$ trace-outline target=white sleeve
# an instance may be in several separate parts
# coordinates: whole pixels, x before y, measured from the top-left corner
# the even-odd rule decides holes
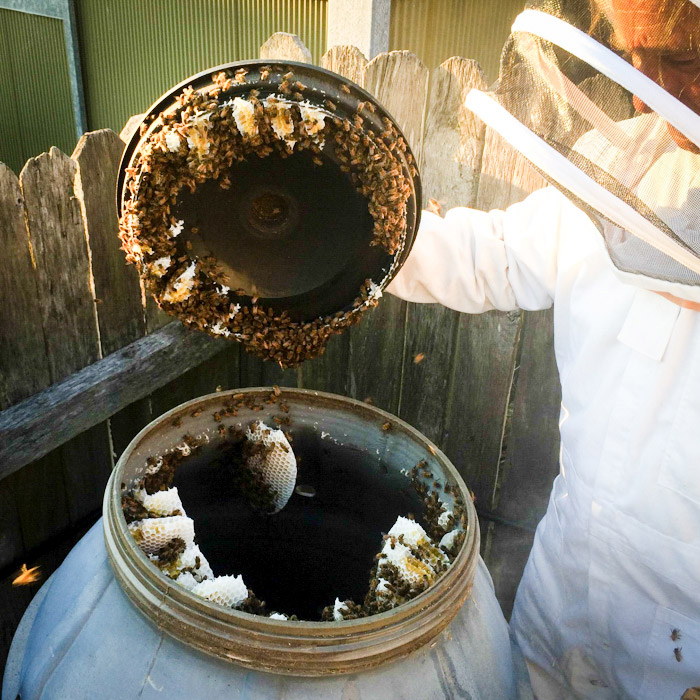
[[[418,233],[409,257],[387,290],[405,300],[421,303],[438,303],[462,312],[477,313],[493,309],[506,310],[522,309],[535,310],[551,307],[554,297],[561,230],[563,226],[576,226],[580,217],[588,218],[555,188],[547,187],[528,196],[523,202],[513,205],[504,211],[497,210],[486,212],[460,207],[449,210],[444,218],[424,210]]]

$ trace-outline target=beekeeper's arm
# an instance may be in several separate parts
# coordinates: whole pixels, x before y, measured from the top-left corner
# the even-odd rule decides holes
[[[438,303],[462,312],[479,313],[493,309],[508,310],[519,308],[530,310],[549,308],[553,303],[560,250],[561,234],[564,227],[592,226],[588,217],[551,186],[536,192],[504,211],[497,210],[486,212],[459,207],[449,210],[444,218],[429,212],[423,211],[420,228],[410,255],[387,291],[409,301],[421,303]]]

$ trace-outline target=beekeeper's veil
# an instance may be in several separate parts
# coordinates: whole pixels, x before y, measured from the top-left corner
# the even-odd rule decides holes
[[[565,7],[558,1],[524,10],[515,21],[502,57],[499,83],[488,93],[472,90],[465,103],[534,165],[547,179],[589,213],[603,235],[613,263],[627,281],[695,301],[700,300],[700,116],[682,101],[664,89],[663,71],[658,82],[635,70],[618,39],[614,7],[625,5],[625,0],[600,0],[601,20],[596,22],[596,8],[580,0],[582,11]],[[675,4],[695,17],[696,31],[700,32],[700,10],[687,0],[650,0],[649,7]],[[695,74],[687,76],[690,84],[695,80],[695,94],[700,94],[698,53],[688,51],[688,61],[695,60]],[[651,111],[639,114],[633,107],[641,100]],[[640,0],[627,0],[628,4],[640,6]]]

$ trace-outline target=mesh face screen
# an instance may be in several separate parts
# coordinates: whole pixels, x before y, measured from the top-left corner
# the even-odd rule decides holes
[[[622,84],[630,84],[628,72],[637,73],[608,48],[577,32],[561,32],[555,43],[542,39],[532,12],[527,22],[517,23],[502,56],[501,74],[491,96],[514,117],[576,168],[574,180],[594,182],[596,189],[587,185],[578,190],[562,177],[555,161],[548,168],[539,163],[537,169],[597,220],[614,264],[623,271],[685,285],[700,286],[700,156],[691,136],[670,127],[666,120],[646,107],[643,114],[634,110],[641,103]],[[537,9],[567,20],[566,30],[575,26],[588,32],[594,24],[597,40],[609,40],[613,28],[604,21],[595,23],[589,11],[577,12],[550,1]],[[679,105],[669,93],[660,93],[668,101],[666,115]],[[608,76],[592,67],[600,59]],[[607,65],[619,70],[619,80],[613,79]],[[517,140],[507,139],[518,149]]]

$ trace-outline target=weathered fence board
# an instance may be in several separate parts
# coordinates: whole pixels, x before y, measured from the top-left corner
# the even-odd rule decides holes
[[[482,71],[475,62],[452,57],[431,73],[426,109],[422,148],[419,157],[424,207],[432,197],[448,208],[455,206],[473,206],[476,198],[478,173],[483,147],[484,125],[463,108],[464,97],[471,87],[482,87],[486,84]],[[400,411],[401,417],[416,426],[430,438],[442,443],[451,395],[449,388],[452,375],[461,361],[454,346],[460,314],[438,305],[407,304],[406,341]]]
[[[349,375],[348,388],[351,396],[361,399],[370,397],[377,406],[395,413],[399,411],[403,365],[405,354],[405,324],[407,308],[406,302],[387,294],[377,308],[367,314],[361,323],[349,331],[348,371]],[[393,116],[415,154],[419,155],[422,138],[422,123],[428,75],[427,67],[414,55],[406,51],[396,51],[378,55],[365,66],[362,84]]]
[[[88,248],[80,206],[74,194],[75,162],[54,147],[48,153],[28,161],[20,176],[20,185],[24,196],[28,230],[36,264],[36,278],[51,380],[59,381],[101,357]],[[78,441],[69,441],[60,448],[64,483],[71,521],[75,521],[98,508],[111,468],[111,446],[107,423],[89,429]]]
[[[51,381],[44,342],[38,298],[25,222],[24,202],[17,177],[9,168],[0,163],[0,244],[4,253],[0,258],[0,358],[0,410],[50,385]],[[21,484],[17,481],[4,480],[0,485],[0,566],[5,566],[19,558],[25,550],[22,526],[28,527],[32,520],[27,517],[28,507],[18,506],[15,492]],[[33,469],[39,479],[51,470],[51,464],[46,462]],[[38,537],[53,529],[54,523],[45,521]],[[58,512],[65,503],[60,491],[56,496]]]
[[[362,86],[363,74],[368,61],[362,53],[357,47],[350,45],[335,46],[327,50],[321,60],[321,66],[326,69],[334,72],[347,78],[358,85]]]
[[[478,315],[460,314],[455,345],[455,361],[450,388],[451,403],[446,428],[444,449],[474,493],[478,510],[489,510],[492,506],[501,451],[501,445],[515,359],[520,318],[520,312],[504,313],[493,311]]]
[[[276,32],[267,39],[260,48],[260,58],[271,60],[288,60],[306,63],[312,63],[312,54],[297,35],[285,32]]]
[[[2,251],[0,258],[0,312],[0,368],[0,408],[4,408],[47,386],[51,381],[43,338],[43,329],[30,249],[26,231],[24,205],[18,178],[6,165],[0,163],[0,244]],[[34,347],[35,353],[27,353],[27,347]]]
[[[89,248],[99,332],[101,355],[105,356],[145,335],[145,320],[138,274],[133,266],[127,265],[119,241],[115,198],[116,176],[124,144],[113,131],[105,129],[85,134],[81,137],[72,156],[77,166],[75,181],[75,193],[82,211]],[[150,404],[147,399],[135,403],[113,416],[109,424],[114,453],[119,455],[137,432],[151,420]]]

